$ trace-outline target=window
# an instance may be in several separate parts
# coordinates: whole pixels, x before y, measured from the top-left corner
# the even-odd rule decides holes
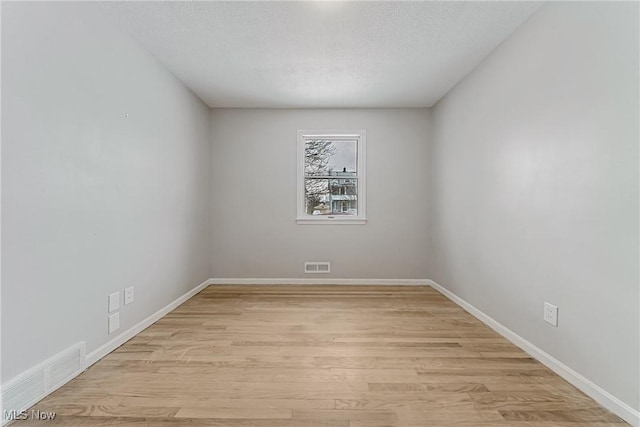
[[[365,130],[357,131],[298,131],[298,193],[297,224],[366,224],[365,207]]]

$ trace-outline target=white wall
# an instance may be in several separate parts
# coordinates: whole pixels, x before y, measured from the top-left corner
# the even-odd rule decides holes
[[[120,33],[90,18],[84,4],[3,2],[2,13],[2,382],[6,381],[78,341],[86,340],[88,352],[107,342],[107,294],[135,284],[137,301],[121,309],[121,332],[209,278],[208,202],[210,191],[209,166],[209,109],[142,48]]]
[[[345,110],[257,110],[214,109],[212,113],[212,138],[213,144],[212,167],[212,275],[223,278],[303,278],[303,261],[331,261],[330,275],[305,275],[312,278],[390,278],[425,279],[427,272],[425,259],[426,247],[427,181],[425,168],[429,128],[429,111],[424,109]],[[296,225],[296,133],[298,129],[365,129],[367,133],[367,225]]]
[[[638,3],[604,3],[547,4],[434,107],[431,161],[431,215],[430,278],[467,301],[637,410],[640,396],[639,374],[638,172],[638,90]],[[559,327],[555,328],[541,321],[544,300],[560,306]]]

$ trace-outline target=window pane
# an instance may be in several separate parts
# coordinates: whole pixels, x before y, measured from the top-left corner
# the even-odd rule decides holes
[[[357,179],[350,178],[348,179],[335,178],[329,179],[305,178],[305,205],[307,214],[312,215],[357,215]]]
[[[305,176],[357,176],[357,140],[341,140],[317,139],[317,140],[305,140]]]

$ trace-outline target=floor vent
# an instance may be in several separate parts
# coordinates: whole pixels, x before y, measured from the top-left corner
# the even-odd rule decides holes
[[[304,272],[307,273],[330,273],[330,262],[305,262],[304,267]]]
[[[83,371],[85,356],[85,343],[81,342],[46,360],[35,367],[19,375],[2,386],[2,405],[3,413],[1,425],[5,425],[23,411],[27,409]]]

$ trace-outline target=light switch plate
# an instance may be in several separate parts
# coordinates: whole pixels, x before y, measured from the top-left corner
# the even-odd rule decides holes
[[[544,305],[544,312],[543,317],[544,321],[552,325],[557,327],[558,325],[558,307],[549,303],[545,302]]]
[[[116,292],[109,295],[109,299],[108,310],[109,313],[116,311],[119,307],[119,292]]]
[[[110,334],[118,330],[120,326],[119,321],[119,313],[115,313],[108,316],[108,326],[109,334]]]

